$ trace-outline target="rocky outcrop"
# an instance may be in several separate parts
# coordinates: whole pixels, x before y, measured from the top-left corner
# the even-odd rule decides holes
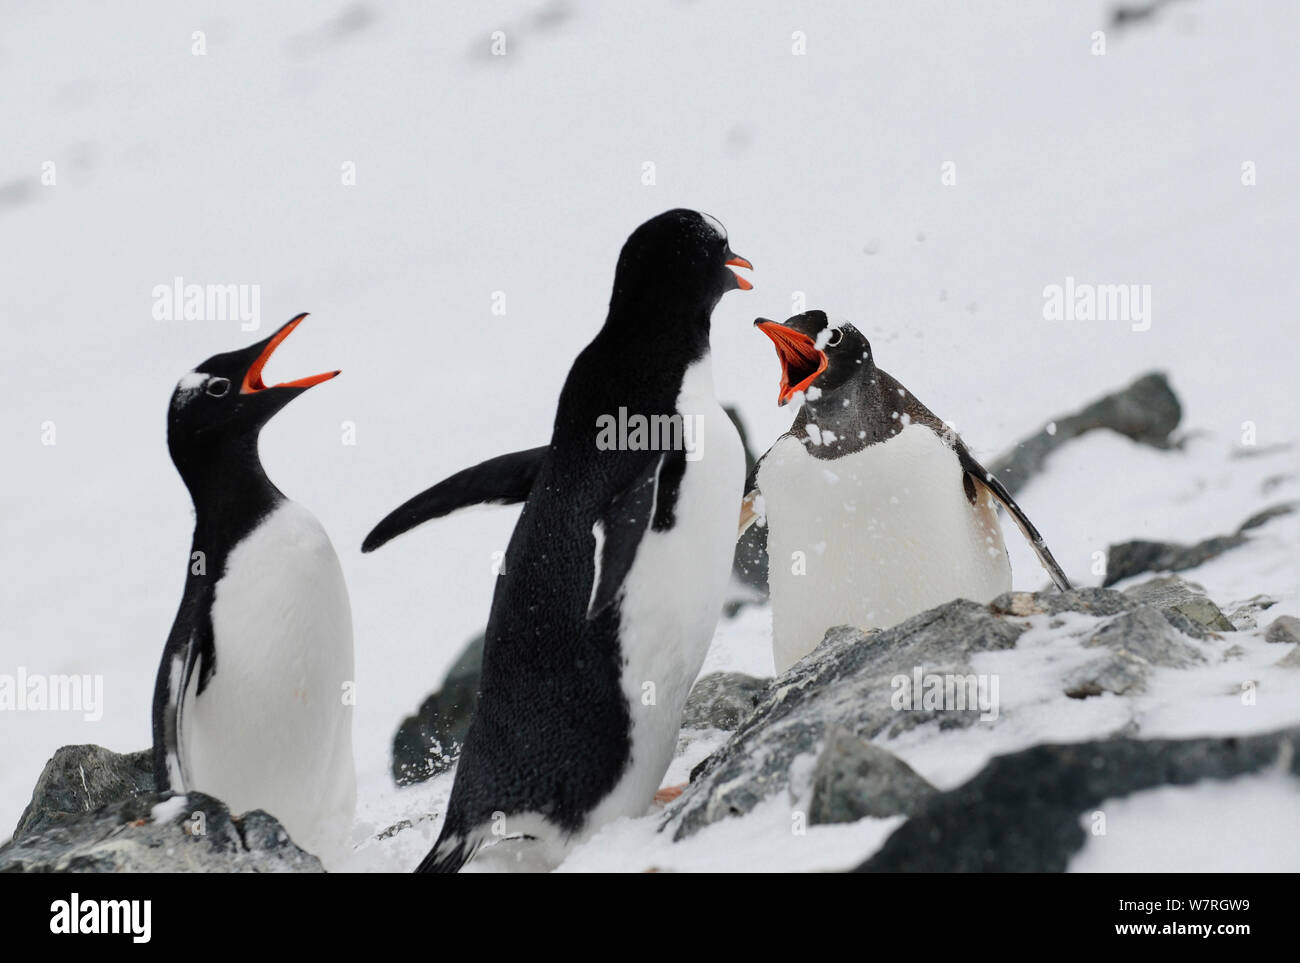
[[[178,795],[154,791],[148,751],[121,755],[92,745],[62,747],[45,767],[11,841],[0,848],[0,872],[323,872],[320,860],[296,846],[278,821],[260,809],[236,816],[219,800],[201,793]]]
[[[1124,590],[1124,594],[1135,601],[1157,608],[1168,618],[1177,622],[1176,616],[1181,616],[1208,632],[1230,632],[1236,630],[1236,626],[1208,596],[1203,587],[1196,583],[1187,581],[1175,575],[1151,579]],[[1178,627],[1200,639],[1206,633],[1180,623]]]
[[[33,791],[32,798],[22,815],[14,832],[14,838],[35,834],[51,827],[70,823],[111,802],[147,795],[155,790],[151,749],[122,755],[96,745],[73,745],[60,748],[46,764]]]
[[[1107,563],[1103,586],[1110,586],[1123,579],[1147,572],[1177,572],[1192,569],[1230,550],[1246,544],[1249,540],[1246,532],[1259,527],[1276,517],[1291,513],[1294,509],[1294,503],[1284,503],[1269,508],[1249,518],[1233,533],[1212,537],[1190,545],[1142,540],[1134,540],[1110,546],[1107,553]]]
[[[734,731],[752,711],[770,680],[735,672],[717,672],[701,677],[693,686],[684,707],[681,728],[710,729]]]
[[[400,786],[421,782],[450,768],[456,761],[477,701],[485,636],[481,633],[467,645],[446,675],[440,688],[425,699],[415,714],[404,718],[393,738],[391,768],[393,780]]]
[[[812,799],[810,821],[860,818],[864,815],[907,814],[927,795],[924,780],[872,740],[894,737],[918,725],[935,722],[944,729],[997,723],[997,681],[976,675],[971,659],[980,653],[1013,648],[1030,625],[1060,625],[1070,615],[1072,643],[1097,654],[1061,675],[1061,692],[1079,699],[1104,693],[1131,694],[1142,691],[1156,668],[1187,668],[1205,663],[1221,637],[1203,623],[1217,623],[1223,614],[1190,583],[1164,581],[1139,587],[1132,595],[1108,589],[1084,588],[1067,592],[1007,593],[986,606],[958,599],[886,630],[865,632],[851,627],[832,628],[815,651],[766,686],[749,716],[727,742],[695,768],[689,785],[664,822],[680,840],[721,819],[742,815],[779,792]],[[1197,607],[1203,598],[1213,611]]]
[[[295,845],[278,821],[260,809],[234,817],[220,801],[197,792],[184,796],[150,793],[114,803],[33,834],[17,837],[0,849],[0,872],[82,872],[105,873],[128,872],[323,872],[320,860]]]
[[[993,759],[976,776],[958,788],[933,796],[857,870],[861,872],[1062,872],[1089,839],[1084,820],[1106,801],[1162,786],[1188,786],[1204,780],[1225,780],[1280,767],[1294,778],[1300,777],[1300,759],[1294,751],[1300,744],[1300,727],[1264,735],[1176,740],[1119,739],[1068,745],[1042,745]]]
[[[1264,635],[1265,640],[1270,643],[1300,643],[1300,619],[1293,616],[1283,615],[1274,620],[1267,628]]]
[[[930,674],[971,675],[970,657],[977,652],[1011,648],[1027,626],[992,613],[988,608],[966,600],[956,600],[884,631],[866,633],[850,627],[833,628],[816,650],[768,685],[754,710],[724,746],[695,768],[690,784],[668,818],[678,840],[722,818],[747,813],[761,801],[789,787],[792,763],[800,756],[820,754],[832,729],[841,728],[859,739],[896,734],[926,722],[939,720],[944,727],[972,725],[982,714],[978,706],[954,711],[925,707],[918,698],[911,709],[899,710],[893,705],[899,676],[909,685],[917,666]]]
[[[1085,647],[1106,649],[1105,654],[1076,670],[1066,681],[1065,694],[1073,698],[1085,698],[1106,692],[1122,695],[1144,691],[1153,667],[1186,667],[1206,659],[1157,609],[1142,605],[1131,611],[1121,614],[1102,626],[1082,643]]]
[[[1104,428],[1119,433],[1137,442],[1160,448],[1172,448],[1171,434],[1181,421],[1181,405],[1163,373],[1153,372],[1140,377],[1126,388],[1098,399],[1076,413],[1055,418],[1036,434],[1018,443],[1012,450],[989,465],[989,470],[999,478],[1013,495],[1043,469],[1049,455],[1064,444],[1088,432]]]
[[[808,819],[812,825],[853,822],[868,816],[882,818],[916,813],[937,790],[903,761],[887,751],[838,726],[830,734],[814,769]]]

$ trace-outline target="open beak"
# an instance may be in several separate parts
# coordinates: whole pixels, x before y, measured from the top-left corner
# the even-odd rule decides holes
[[[731,258],[724,263],[732,267],[741,267],[749,270],[753,270],[753,266],[747,259],[733,254]],[[751,282],[733,271],[735,278],[737,287],[742,290],[750,290],[754,287]]]
[[[799,392],[806,391],[827,368],[828,362],[826,354],[817,348],[813,338],[777,322],[760,318],[753,323],[773,341],[782,367],[782,374],[778,399],[779,405],[784,405]]]
[[[292,388],[305,389],[333,378],[341,372],[337,370],[269,386],[263,382],[262,371],[276,349],[305,318],[308,313],[304,313],[297,316],[284,325],[262,344],[260,351],[244,375],[240,390],[243,395],[264,391],[270,388]]]

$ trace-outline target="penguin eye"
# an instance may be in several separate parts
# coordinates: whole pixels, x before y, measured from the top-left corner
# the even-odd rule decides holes
[[[229,392],[231,384],[228,378],[219,377],[210,379],[206,387],[206,393],[211,396],[216,397],[220,397],[224,396]]]
[[[841,342],[843,338],[843,334],[842,330],[837,328],[832,330],[826,342],[827,346],[832,347],[838,346]]]

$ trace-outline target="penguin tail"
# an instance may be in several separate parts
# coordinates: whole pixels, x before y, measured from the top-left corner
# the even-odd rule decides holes
[[[415,870],[416,873],[456,873],[470,860],[478,847],[472,846],[463,836],[442,834],[437,841]]]

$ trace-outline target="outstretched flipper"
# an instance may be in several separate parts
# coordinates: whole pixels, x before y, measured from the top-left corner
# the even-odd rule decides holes
[[[1041,564],[1059,590],[1065,591],[1071,588],[1069,581],[1050,551],[1041,535],[998,478],[988,471],[974,458],[961,440],[954,438],[956,451],[967,482],[967,494],[973,498],[973,493],[980,488],[987,490],[1008,513],[1032,548]]]
[[[592,592],[589,600],[587,620],[595,619],[614,602],[632,565],[646,529],[661,531],[672,528],[678,491],[686,466],[685,449],[675,449],[663,453],[649,461],[633,483],[611,499],[592,529],[595,540],[595,562]]]
[[[380,547],[395,537],[426,521],[445,516],[460,509],[480,504],[509,505],[526,500],[550,446],[542,447],[501,455],[456,473],[410,499],[385,517],[365,538],[361,551],[368,553]]]

